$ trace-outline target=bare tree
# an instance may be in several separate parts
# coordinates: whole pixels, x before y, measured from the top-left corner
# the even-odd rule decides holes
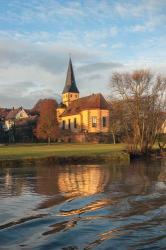
[[[124,114],[123,103],[121,101],[117,100],[112,100],[110,104],[111,109],[110,116],[110,131],[112,135],[114,145],[115,143],[116,145],[116,138],[121,135],[123,134],[123,130],[125,129],[123,115]],[[123,127],[122,125],[123,123]]]
[[[159,76],[161,75],[155,76],[149,71],[147,70],[138,70],[131,73],[114,73],[112,77],[111,86],[122,99],[126,108],[126,117],[131,123],[124,123],[127,124],[126,137],[127,143],[131,151],[136,152],[146,153],[151,150],[156,138],[156,136],[161,126],[161,118],[160,120],[161,112],[164,110],[166,102],[166,78]]]

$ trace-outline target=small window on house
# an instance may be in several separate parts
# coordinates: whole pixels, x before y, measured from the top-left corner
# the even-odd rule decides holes
[[[77,120],[78,119],[74,118],[74,128],[77,128]]]
[[[68,123],[68,129],[72,128],[71,127],[71,123],[69,118]]]
[[[102,117],[102,127],[106,127],[106,117]]]
[[[97,126],[97,118],[98,117],[94,116],[92,118],[92,127],[96,128]]]
[[[70,94],[70,97],[72,97],[72,94]]]
[[[75,98],[77,98],[77,95],[75,95]]]
[[[64,131],[65,127],[65,121],[63,119],[62,124],[62,128]]]

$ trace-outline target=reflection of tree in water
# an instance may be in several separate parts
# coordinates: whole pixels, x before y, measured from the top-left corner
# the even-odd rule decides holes
[[[166,187],[166,161],[164,160],[162,161],[161,162],[160,174],[158,176],[158,180],[157,178],[158,182],[156,184],[156,190],[160,190],[161,191],[162,189],[165,193]]]
[[[152,162],[138,161],[131,162],[130,166],[120,166],[118,164],[107,166],[98,165],[74,166],[57,166],[57,165],[46,167],[37,166],[36,168],[31,167],[23,168],[1,169],[0,176],[1,174],[0,183],[0,195],[21,195],[22,191],[25,190],[29,192],[35,192],[42,195],[51,196],[56,196],[68,198],[75,196],[87,196],[102,192],[105,188],[109,188],[110,185],[114,186],[114,190],[123,186],[127,192],[139,193],[148,190],[151,182],[160,182],[165,183],[166,179],[166,161],[153,161]],[[123,185],[116,186],[118,183]]]
[[[166,182],[166,161],[162,160],[164,161],[161,161],[161,164],[160,173],[158,177],[158,181],[162,182]]]
[[[17,196],[21,195],[23,187],[24,187],[25,181],[24,182],[23,178],[17,177],[17,178],[15,177],[12,169],[5,169],[5,171],[3,175],[3,179],[1,179],[0,186],[2,186],[2,188],[0,188],[0,195],[9,196]]]
[[[162,168],[161,166],[161,162],[157,161],[134,161],[132,162],[131,162],[129,170],[125,173],[124,179],[123,181],[126,192],[127,191],[134,194],[138,194],[146,192],[151,192],[151,188],[152,190],[154,187],[154,182],[158,181],[158,179],[161,173]]]
[[[86,196],[96,194],[104,191],[104,189],[113,184],[114,189],[119,188],[115,184],[122,184],[121,187],[125,189],[125,191],[130,192],[134,194],[145,192],[152,188],[153,182],[155,182],[165,178],[165,161],[133,161],[130,165],[126,166],[121,166],[118,164],[110,164],[110,166],[94,165],[62,166],[53,166],[45,168],[37,168],[37,181],[35,191],[38,193],[46,195],[60,195],[64,197],[82,196]]]
[[[55,195],[59,193],[58,186],[57,182],[58,184],[59,172],[60,166],[56,165],[58,166],[51,166],[47,167],[37,168],[37,172],[36,181],[35,192],[39,194],[46,195],[50,196]]]
[[[35,191],[40,194],[49,195],[55,195],[60,193],[63,195],[73,196],[74,195],[91,195],[103,191],[104,187],[107,183],[109,178],[109,173],[108,169],[100,167],[97,165],[92,165],[94,166],[89,165],[83,166],[79,165],[77,166],[54,166],[46,168],[41,168],[37,169],[37,181]]]
[[[124,179],[123,181],[124,185],[125,192],[126,191],[133,194],[139,194],[143,192],[146,192],[148,187],[149,187],[150,183],[149,177],[146,175],[145,166],[144,162],[132,162],[129,169],[125,174]]]

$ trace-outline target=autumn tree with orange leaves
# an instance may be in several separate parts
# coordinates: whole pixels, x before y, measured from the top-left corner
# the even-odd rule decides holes
[[[53,141],[58,138],[60,130],[59,132],[59,129],[58,124],[56,116],[56,104],[55,100],[49,100],[49,99],[43,103],[42,104],[40,112],[40,115],[35,132],[36,137],[39,139],[43,139],[47,140],[49,144]]]

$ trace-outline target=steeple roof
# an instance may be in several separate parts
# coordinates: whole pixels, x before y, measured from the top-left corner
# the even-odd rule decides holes
[[[65,86],[62,93],[64,93],[62,94],[70,92],[75,93],[79,93],[78,89],[76,85],[74,73],[71,59],[70,57],[67,73],[66,82],[65,81]]]

